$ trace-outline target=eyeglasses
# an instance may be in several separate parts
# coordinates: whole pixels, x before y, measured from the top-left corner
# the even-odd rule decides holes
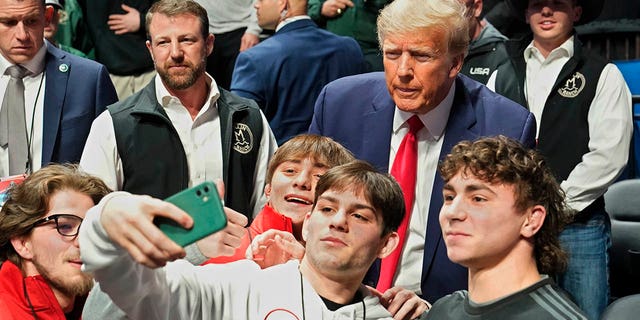
[[[75,215],[67,214],[55,214],[36,221],[31,227],[34,228],[53,221],[55,222],[58,233],[63,236],[72,237],[76,237],[78,234],[80,226],[83,220],[82,218]]]

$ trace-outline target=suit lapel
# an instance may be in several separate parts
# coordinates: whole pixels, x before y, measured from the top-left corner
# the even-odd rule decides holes
[[[373,98],[371,109],[365,112],[362,117],[364,132],[361,153],[363,159],[368,159],[380,172],[388,173],[390,145],[395,105],[386,87],[378,88],[379,93]]]
[[[476,122],[476,116],[464,83],[459,76],[456,80],[456,90],[453,104],[445,132],[444,139],[439,159],[441,162],[451,150],[455,144],[463,140],[474,140],[480,136],[475,126]],[[442,188],[444,183],[439,173],[436,171],[431,197],[427,226],[424,251],[423,270],[422,278],[424,279],[429,273],[430,269],[435,258],[436,252],[442,241],[441,230],[438,219],[440,210],[443,203],[442,192]]]
[[[42,156],[42,165],[46,165],[55,159],[52,159],[56,142],[58,137],[62,115],[63,106],[67,90],[67,82],[70,72],[72,72],[72,67],[61,51],[52,50],[52,45],[47,43],[47,53],[45,57],[45,74],[46,78],[44,92],[43,119]]]

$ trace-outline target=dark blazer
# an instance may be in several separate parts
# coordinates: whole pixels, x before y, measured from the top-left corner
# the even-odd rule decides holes
[[[298,134],[306,132],[311,121],[315,100],[325,84],[338,78],[364,72],[365,62],[358,44],[351,38],[338,36],[319,28],[309,18],[288,23],[272,36],[254,47],[240,53],[237,59],[232,79],[231,90],[235,94],[255,100],[263,111],[279,144]]]
[[[91,60],[78,57],[57,48],[49,43],[45,60],[46,84],[45,82],[42,148],[42,166],[54,162],[60,163],[67,162],[79,162],[85,142],[90,130],[93,120],[111,104],[117,102],[117,95],[105,67]]]
[[[388,172],[388,163],[393,119],[395,105],[386,87],[383,72],[377,72],[343,78],[330,83],[323,89],[316,103],[312,123],[308,132],[329,136],[342,144],[354,153],[356,157],[370,162],[383,172]],[[514,138],[530,147],[534,147],[536,126],[534,115],[521,106],[492,92],[479,83],[463,75],[458,75],[453,105],[445,131],[444,140],[440,156],[441,161],[459,141],[500,134]],[[428,216],[421,284],[423,298],[433,302],[439,298],[456,290],[467,288],[467,270],[448,259],[438,220],[439,212],[443,202],[442,194],[443,180],[437,172],[428,172],[424,174],[435,175],[433,190],[430,195],[431,201]],[[377,272],[375,264],[371,271]]]

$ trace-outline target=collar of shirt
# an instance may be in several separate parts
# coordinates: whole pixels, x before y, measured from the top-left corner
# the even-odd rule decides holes
[[[456,86],[454,81],[446,97],[432,110],[424,114],[417,114],[427,130],[432,139],[437,140],[443,135],[452,106],[454,98],[455,88]],[[394,116],[393,131],[396,135],[403,125],[414,113],[403,111],[396,107]]]
[[[292,22],[305,19],[311,19],[310,16],[306,15],[298,15],[300,16],[296,16],[288,18],[280,22],[277,26],[275,32],[277,32],[281,29],[286,25]]]
[[[535,46],[534,47],[533,41],[528,45],[524,51],[524,58],[527,65],[531,59],[536,59],[541,64],[545,62],[564,57],[568,58],[573,56],[574,52],[574,36],[572,36],[558,47],[552,50],[549,55],[545,58]]]
[[[178,98],[170,94],[164,85],[159,75],[156,75],[154,81],[155,81],[156,95],[159,104],[165,108],[169,108],[173,105],[179,105],[180,107],[184,107]],[[216,107],[216,102],[220,95],[217,85],[214,79],[209,75],[205,73],[207,83],[209,87],[208,102],[204,104],[203,108],[201,108],[197,117],[199,116],[208,110],[210,106]]]
[[[40,74],[44,70],[46,53],[47,51],[48,41],[45,40],[43,45],[35,55],[32,59],[20,65],[30,71],[32,77]],[[0,75],[5,75],[6,69],[13,65],[13,64],[6,59],[3,55],[0,55]]]

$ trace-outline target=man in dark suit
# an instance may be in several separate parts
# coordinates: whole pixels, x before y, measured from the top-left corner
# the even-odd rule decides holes
[[[53,9],[45,10],[44,0],[0,0],[0,90],[3,96],[2,108],[17,104],[4,101],[8,97],[15,97],[14,91],[5,96],[9,84],[12,80],[8,73],[8,69],[21,69],[27,74],[21,79],[24,89],[24,97],[15,110],[24,109],[24,121],[21,135],[26,135],[26,140],[21,145],[7,141],[1,141],[0,158],[0,176],[4,176],[33,171],[51,162],[78,162],[93,119],[104,110],[106,106],[117,101],[117,97],[105,67],[92,61],[75,56],[60,50],[43,39],[44,27],[52,17]],[[10,107],[0,113],[1,130],[8,130],[8,123],[21,123],[8,116]],[[17,150],[22,150],[26,154],[21,158],[19,168],[12,166],[13,170],[9,170],[9,160]]]
[[[416,2],[409,0],[397,0],[382,10],[378,20],[379,40],[382,48],[385,72],[346,77],[332,82],[323,89],[316,103],[313,120],[309,131],[331,137],[349,149],[359,158],[372,162],[380,171],[390,171],[399,180],[407,179],[406,175],[396,175],[397,155],[403,154],[406,145],[403,137],[415,136],[416,151],[413,177],[415,185],[413,190],[403,188],[404,194],[416,193],[413,200],[406,200],[409,216],[406,225],[406,233],[395,266],[384,261],[370,271],[371,281],[366,284],[374,285],[379,274],[378,289],[383,291],[392,286],[401,286],[413,291],[432,302],[445,295],[467,287],[467,270],[448,259],[438,220],[439,212],[443,202],[442,193],[443,180],[436,172],[438,163],[458,141],[500,134],[514,138],[531,148],[534,144],[535,122],[533,115],[520,106],[490,91],[480,84],[459,73],[469,41],[468,26],[463,14],[466,7],[457,0],[432,0]]]
[[[306,132],[311,121],[314,103],[323,86],[333,80],[346,76],[365,72],[365,61],[356,41],[348,37],[342,37],[321,29],[306,15],[307,7],[307,0],[263,0],[255,3],[258,15],[258,24],[264,29],[276,30],[275,34],[256,46],[240,53],[237,59],[232,79],[231,90],[238,95],[255,100],[264,112],[277,140],[280,145],[295,135]]]

